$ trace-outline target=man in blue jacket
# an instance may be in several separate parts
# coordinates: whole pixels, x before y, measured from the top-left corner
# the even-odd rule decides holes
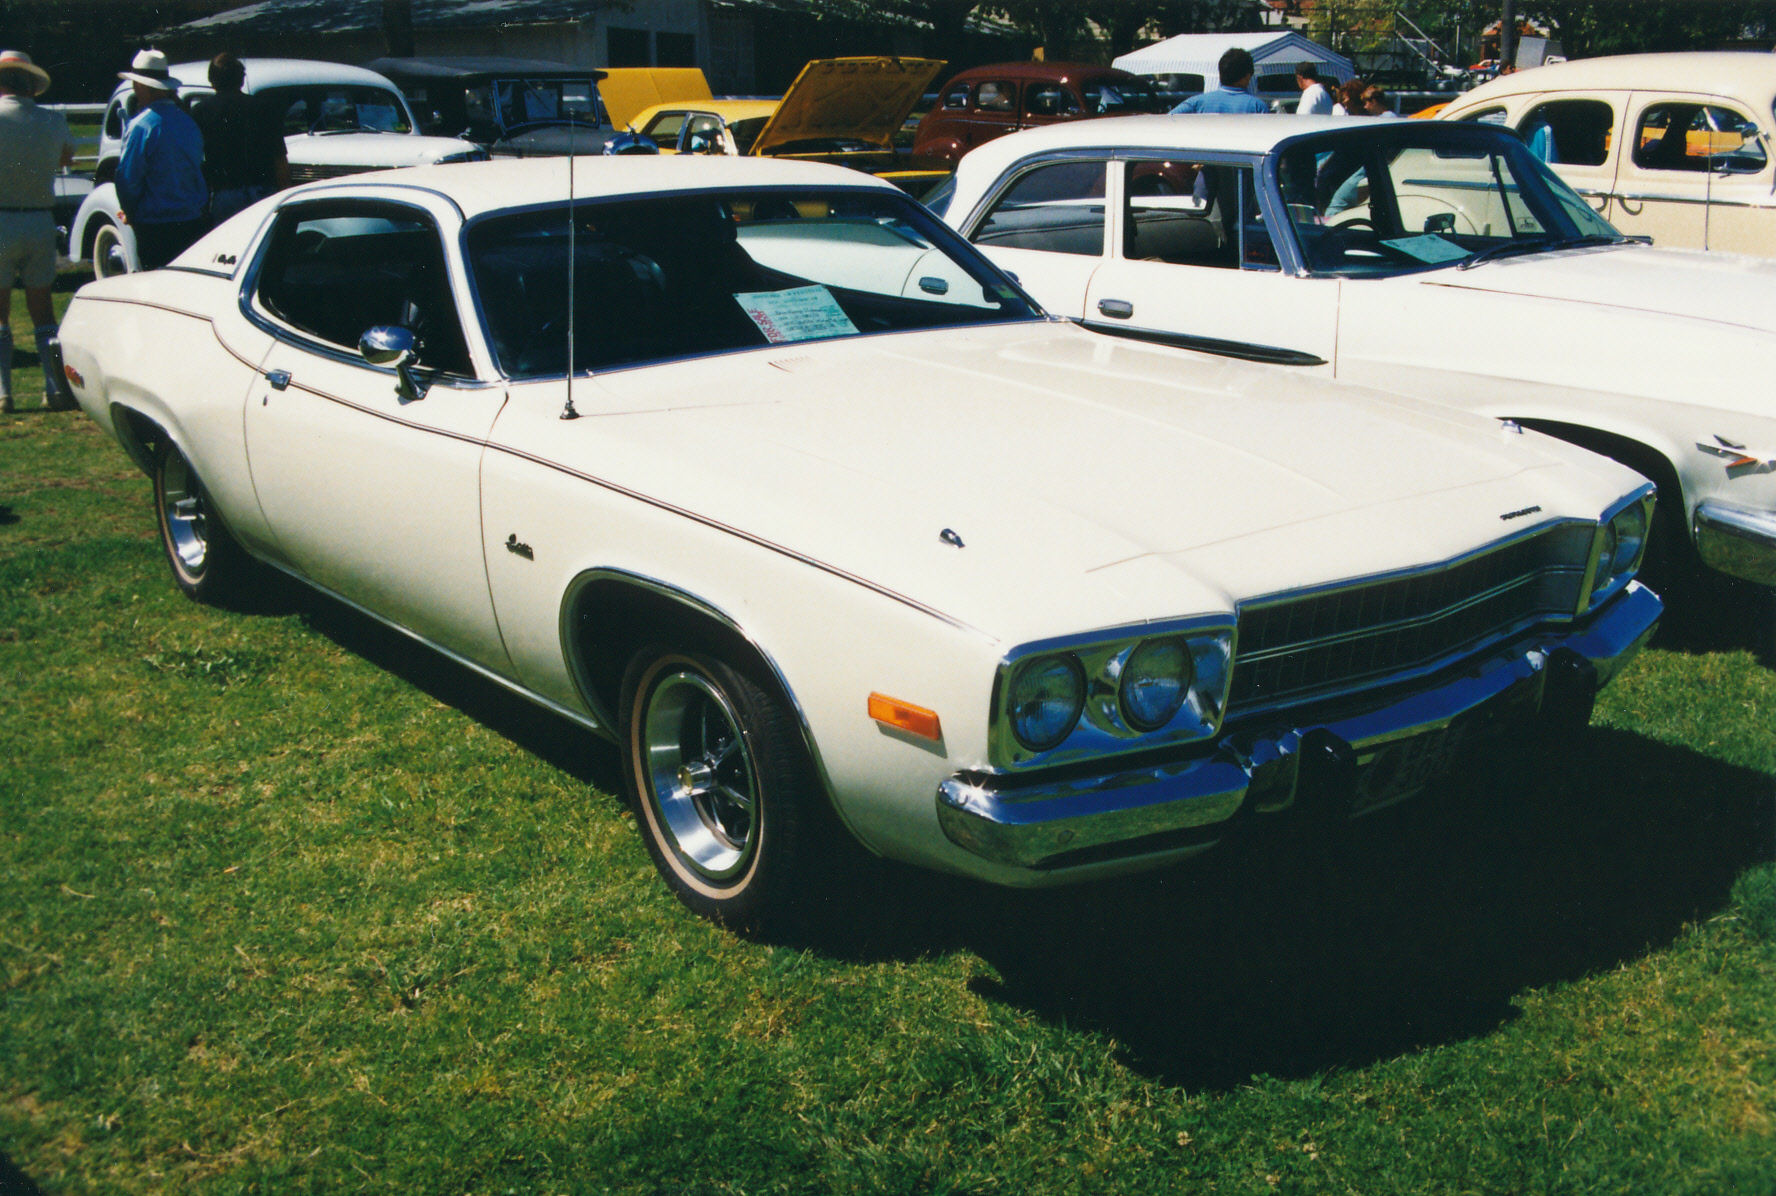
[[[1218,63],[1220,88],[1189,97],[1173,109],[1173,113],[1256,114],[1268,113],[1270,109],[1264,102],[1247,90],[1255,72],[1255,63],[1249,51],[1236,47],[1225,51]]]
[[[173,259],[206,230],[207,185],[202,170],[203,152],[202,135],[195,121],[175,102],[177,84],[171,77],[164,53],[150,49],[137,53],[129,70],[118,74],[132,83],[138,112],[126,129],[114,183],[124,218],[134,233],[138,263],[144,270],[162,266]]]

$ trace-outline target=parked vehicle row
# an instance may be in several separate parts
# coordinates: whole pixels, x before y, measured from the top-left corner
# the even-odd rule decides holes
[[[851,847],[1000,884],[1046,886],[1155,866],[1268,820],[1332,824],[1417,796],[1453,768],[1583,726],[1594,698],[1654,630],[1661,602],[1635,579],[1654,514],[1654,490],[1636,473],[1573,446],[1490,418],[1252,363],[1101,335],[1046,316],[1016,283],[929,212],[886,183],[826,164],[629,156],[416,168],[298,187],[262,201],[201,239],[168,270],[98,280],[78,292],[61,327],[67,373],[83,406],[151,477],[160,538],[177,585],[204,600],[260,584],[264,565],[300,578],[618,744],[642,834],[665,881],[692,909],[740,926],[774,926],[822,891]]]

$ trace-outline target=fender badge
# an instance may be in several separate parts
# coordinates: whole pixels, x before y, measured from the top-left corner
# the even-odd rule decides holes
[[[1716,443],[1697,442],[1696,446],[1700,451],[1725,461],[1725,467],[1729,470],[1750,467],[1776,468],[1776,459],[1763,460],[1746,451],[1746,446],[1716,434],[1714,438]]]
[[[1503,521],[1510,521],[1543,511],[1543,507],[1536,505],[1527,507],[1501,514],[1499,518]]]
[[[505,545],[508,551],[527,560],[534,560],[534,554],[531,546],[518,540],[515,533],[509,535]]]

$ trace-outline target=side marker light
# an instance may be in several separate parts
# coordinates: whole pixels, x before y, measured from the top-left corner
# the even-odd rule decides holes
[[[868,700],[868,713],[870,718],[882,724],[934,742],[940,741],[942,737],[939,716],[934,711],[878,693],[870,693]]]

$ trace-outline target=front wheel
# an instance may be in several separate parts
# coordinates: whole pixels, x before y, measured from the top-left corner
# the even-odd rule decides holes
[[[674,894],[696,913],[738,929],[766,932],[787,928],[809,897],[823,795],[787,704],[743,670],[715,656],[650,648],[638,652],[625,675],[620,730],[625,751],[625,776],[649,854]]]
[[[163,440],[154,450],[152,475],[156,515],[162,546],[177,585],[190,598],[213,603],[237,596],[246,582],[251,562],[218,518],[209,497],[188,461],[170,440]]]
[[[113,222],[104,220],[94,234],[91,246],[91,257],[95,278],[106,278],[118,276],[131,272],[132,268],[123,230]]]

